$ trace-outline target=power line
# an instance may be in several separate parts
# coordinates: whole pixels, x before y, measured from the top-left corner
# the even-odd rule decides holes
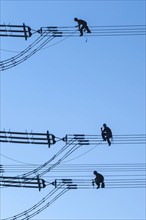
[[[67,134],[64,138],[58,139],[66,142],[66,145],[51,158],[46,162],[40,166],[32,170],[22,174],[18,176],[18,175],[16,176],[20,178],[20,181],[22,178],[31,177],[36,178],[36,176],[40,178],[41,177],[52,170],[57,166],[59,165],[74,152],[80,147],[87,144],[88,146],[89,144],[89,140],[86,140],[85,137],[87,136],[79,134],[81,135],[74,134],[72,138],[68,139],[68,138]],[[12,132],[8,134],[15,135],[26,135],[26,133],[24,132]],[[96,137],[96,135],[88,135],[90,139],[95,139]],[[40,133],[33,133],[33,135],[40,135]],[[140,135],[135,135],[137,139],[138,136]],[[127,136],[126,134],[126,139],[128,136],[128,134]],[[54,162],[52,165],[51,162]],[[45,133],[41,134],[44,135],[44,134]],[[131,139],[131,135],[129,135],[130,136]],[[94,144],[95,146],[95,141]],[[118,136],[119,138],[119,135]],[[17,137],[18,139],[18,136]]]
[[[46,133],[42,133],[26,132],[21,132],[5,131],[0,131],[0,142],[6,143],[7,142],[11,143],[26,144],[33,144],[48,145],[50,147],[51,145],[56,143],[54,135],[49,133],[49,131],[46,131]]]
[[[13,219],[21,220],[19,219],[27,220],[37,215],[47,208],[58,199],[68,191],[72,189],[85,189],[83,190],[90,189],[96,189],[96,187],[93,183],[93,180],[89,179],[55,179],[55,180],[52,184],[53,187],[54,185],[54,189],[49,192],[51,193],[48,194],[41,200],[30,208],[14,216],[3,219],[1,220],[15,220]],[[106,182],[107,186],[103,189],[120,189],[125,188],[138,189],[145,188],[146,184],[146,180],[142,178],[138,179],[125,179],[124,182],[120,180],[113,181],[109,180]],[[59,190],[59,194],[58,192]]]
[[[74,182],[81,188],[87,188],[87,185],[90,189],[92,185],[91,183],[91,179],[93,175],[93,170],[97,170],[104,175],[105,179],[106,185],[112,187],[122,185],[125,187],[130,184],[132,184],[132,187],[141,183],[143,185],[146,180],[146,163],[133,163],[111,164],[62,164],[59,163],[55,164],[50,164],[50,167],[47,169],[44,167],[39,175],[33,177],[29,177],[25,175],[18,175],[18,172],[29,172],[29,170],[35,170],[39,165],[26,166],[10,165],[5,165],[4,168],[5,175],[0,176],[0,187],[19,187],[40,188],[38,189],[45,188],[48,184],[45,183],[49,182],[49,185],[53,183],[54,179],[59,182],[63,179],[68,179],[68,178],[72,179],[74,177]],[[17,173],[17,176],[10,176],[6,175],[6,173],[13,173],[11,172]],[[40,179],[40,176],[44,176],[44,179]],[[84,184],[81,182],[85,182],[87,184]],[[55,166],[59,164],[61,166]],[[61,174],[61,180],[59,179]],[[56,186],[57,188],[57,183]]]
[[[146,164],[144,163],[118,163],[110,164],[112,163],[98,164],[67,164],[61,163],[60,165],[53,168],[54,169],[49,172],[52,173],[52,171],[54,176],[58,174],[56,173],[63,173],[69,175],[66,173],[71,173],[71,175],[74,173],[84,173],[85,176],[85,173],[92,173],[92,171],[96,169],[99,170],[101,171],[99,172],[119,172],[123,172],[125,173],[132,172],[132,175],[135,172],[141,172],[146,171]],[[3,167],[4,172],[7,173],[17,173],[17,174],[21,172],[28,172],[42,165],[38,164],[22,165],[9,165],[5,164]],[[54,164],[50,164],[51,167]]]
[[[6,143],[25,144],[33,144],[46,145],[50,146],[58,142],[62,141],[66,143],[67,145],[71,141],[73,140],[72,144],[85,145],[86,145],[106,144],[106,142],[102,140],[102,139],[101,135],[97,135],[79,134],[68,134],[63,137],[64,138],[57,137],[53,134],[49,134],[49,130],[45,133],[24,132],[0,131],[0,142]],[[128,134],[124,135],[113,135],[113,140],[112,144],[145,144],[146,142],[146,135],[144,134]]]
[[[37,34],[44,35],[47,31],[48,33],[52,32],[57,36],[66,36],[70,31],[71,33],[77,30],[78,29],[74,26],[52,26],[42,27],[36,30],[33,29],[23,23],[23,25],[0,25],[0,36],[3,37],[24,37],[27,41],[27,38],[32,36],[33,34]],[[129,35],[127,34],[134,35],[138,35],[136,34],[144,35],[146,32],[146,25],[101,25],[103,26],[100,25],[96,26],[90,26],[91,32],[92,33],[88,36],[99,36],[102,34],[106,36],[109,36],[109,34],[112,34],[113,36],[118,34],[125,35]],[[77,36],[79,35],[75,35],[73,36]]]
[[[77,188],[75,184],[72,183],[62,182],[61,183],[57,185],[59,186],[53,188],[45,197],[33,206],[30,208],[14,216],[2,219],[3,220],[15,220],[13,219],[22,220],[27,220],[37,215],[45,209],[47,208],[58,199],[65,193],[70,190],[72,189],[76,189]],[[65,186],[64,188],[62,187]],[[55,186],[55,183],[54,184]]]
[[[39,37],[30,45],[24,50],[17,55],[14,56],[10,58],[0,62],[0,71],[6,70],[16,66],[21,63],[25,61],[33,55],[40,50],[47,44],[55,38],[55,36],[53,35],[49,36],[46,38],[45,38],[48,34],[49,33],[45,33],[47,34]]]
[[[110,25],[108,26],[90,26],[91,32],[91,34],[87,34],[85,31],[83,36],[93,37],[100,36],[128,36],[145,35],[146,33],[146,25]],[[72,33],[74,29],[75,31],[75,27],[58,27],[60,32],[62,32],[62,36],[67,36],[71,31]],[[78,37],[79,35],[76,31],[76,34],[72,35],[72,37]],[[44,32],[46,29],[47,28],[44,28]]]
[[[20,186],[18,181],[16,187],[22,187],[26,186],[30,184],[30,180],[34,181],[36,176],[38,172],[40,176],[44,176],[51,171],[55,172],[55,167],[61,163],[66,158],[70,155],[79,147],[83,145],[94,145],[99,143],[98,140],[102,141],[101,137],[97,135],[72,135],[66,135],[66,139],[62,138],[57,140],[66,142],[65,148],[58,153],[54,156],[48,161],[44,164],[30,170],[24,171],[22,172],[28,172],[20,176],[20,181],[23,181],[24,186]],[[22,213],[6,219],[29,219],[34,216],[38,214],[53,203],[56,200],[66,192],[71,189],[88,189],[93,188],[92,184],[92,180],[89,178],[81,179],[74,179],[70,182],[65,182],[66,185],[64,185],[64,180],[58,178],[56,181],[56,189],[50,192],[49,197],[44,198],[36,205]],[[5,138],[2,134],[0,142],[7,143],[32,144],[49,145],[52,140],[48,138],[45,132],[45,137],[41,137],[40,134],[36,134],[40,137],[34,137],[34,135],[28,133],[22,134],[6,132]],[[116,179],[107,179],[107,184],[106,188],[142,188],[146,187],[144,175],[139,178],[126,178]],[[100,30],[96,25],[92,30],[92,34],[87,36],[125,36],[144,35],[146,30],[138,29],[133,29],[129,30],[125,29],[110,29],[110,33],[106,28],[104,30]],[[2,70],[8,69],[17,65],[24,61],[30,57],[45,46],[51,40],[55,38],[53,36],[48,42],[48,39],[35,49],[31,51],[32,47],[28,48],[19,56],[14,57],[16,58],[6,60],[6,62],[3,62]],[[137,135],[120,135],[114,136],[114,144],[145,144],[145,135]],[[139,170],[141,173],[144,169],[140,164],[137,168],[135,165],[131,167],[126,166],[120,167],[111,167],[110,171],[105,167],[99,167],[105,171],[103,172],[122,172],[127,171],[138,172]],[[79,172],[81,171],[70,167],[70,171],[69,169],[65,171],[64,167],[56,172]],[[54,164],[50,164],[55,159],[63,152],[69,148],[67,147],[72,147],[58,160]],[[54,191],[57,192],[58,188],[63,190],[56,195],[47,202],[47,199],[54,194]],[[10,184],[14,183],[14,181],[6,180],[7,176],[3,177],[2,183],[6,182]],[[71,34],[73,29],[64,31],[63,36],[69,36],[70,32]],[[26,175],[34,175],[34,177],[26,179]],[[16,178],[12,177],[16,184]],[[76,32],[74,37],[78,36]],[[78,168],[83,169],[82,166]],[[39,209],[35,210],[37,206]],[[43,34],[41,33],[43,37],[45,32]],[[102,142],[103,145],[106,142]],[[47,167],[48,163],[50,167]],[[18,173],[18,170],[14,171]],[[44,206],[44,201],[46,204]],[[47,35],[44,37],[48,37]],[[28,135],[32,135],[31,137]],[[40,208],[40,204],[42,207]],[[37,182],[34,183],[37,184]]]
[[[0,37],[21,37],[25,38],[26,41],[27,39],[27,38],[32,36],[31,29],[28,25],[27,27],[23,22],[23,25],[7,25],[3,24],[5,25],[0,25]]]
[[[1,156],[9,160],[14,161],[18,163],[29,165],[30,164],[19,160],[17,160],[13,158],[12,158],[0,153],[0,157]]]
[[[72,140],[71,142],[67,144],[52,157],[46,162],[38,167],[32,170],[17,176],[18,177],[21,179],[22,178],[30,177],[30,176],[35,178],[37,177],[35,176],[40,177],[51,171],[53,169],[69,156],[80,147],[76,144],[72,145]],[[53,160],[54,164],[50,164]],[[63,157],[62,154],[62,153],[64,153]]]
[[[40,177],[34,178],[22,178],[20,179],[19,177],[5,176],[0,176],[0,187],[9,187],[26,188],[32,188],[30,189],[38,188],[40,192],[41,189],[46,187],[45,180],[43,179],[38,178]]]
[[[36,33],[40,35],[33,43],[24,50],[17,55],[5,60],[0,62],[0,70],[3,71],[16,66],[29,58],[37,52],[42,49],[52,40],[57,37],[66,37],[64,38],[71,37],[78,37],[79,35],[77,32],[77,28],[73,27],[75,26],[69,27],[64,27],[50,26],[48,27],[42,27],[37,30],[33,30],[36,35]],[[88,37],[97,37],[103,36],[101,37],[110,36],[132,36],[145,35],[146,33],[146,25],[121,25],[113,26],[115,25],[112,25],[108,26],[91,26],[91,34],[87,34],[86,31],[83,36]],[[27,37],[26,33],[27,33],[25,30],[24,34],[26,38],[26,40],[28,36],[32,36],[32,35],[31,31]],[[31,30],[31,27],[27,29]],[[9,35],[12,36],[12,34]]]

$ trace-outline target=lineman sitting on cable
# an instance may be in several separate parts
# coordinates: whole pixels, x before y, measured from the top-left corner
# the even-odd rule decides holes
[[[95,182],[97,186],[97,190],[99,188],[105,188],[104,177],[104,176],[96,171],[95,171],[92,173],[96,176],[94,180],[93,181],[93,186]]]
[[[109,146],[111,145],[111,143],[110,139],[112,139],[112,132],[110,128],[108,127],[107,126],[104,122],[103,127],[103,129],[101,126],[101,133],[103,140],[103,141],[107,141]]]
[[[74,18],[74,21],[78,23],[78,25],[74,27],[78,27],[80,32],[80,36],[83,36],[83,30],[86,31],[88,32],[86,33],[91,33],[91,32],[88,26],[87,27],[87,22],[83,20],[76,18]]]

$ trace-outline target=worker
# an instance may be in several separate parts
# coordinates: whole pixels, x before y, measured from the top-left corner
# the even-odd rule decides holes
[[[103,140],[103,141],[107,141],[109,146],[111,145],[112,133],[111,129],[108,127],[107,126],[104,122],[103,127],[103,129],[101,126],[101,133]]]
[[[83,36],[83,30],[86,31],[88,32],[86,33],[91,33],[91,32],[88,26],[87,27],[87,22],[83,20],[76,18],[74,18],[74,21],[78,23],[78,25],[74,27],[78,27],[80,32],[80,36]]]
[[[97,189],[101,187],[101,188],[105,188],[104,177],[104,176],[96,171],[95,171],[92,173],[96,176],[94,181],[96,184],[97,185]]]

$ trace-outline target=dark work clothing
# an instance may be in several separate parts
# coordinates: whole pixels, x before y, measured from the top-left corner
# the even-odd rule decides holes
[[[102,131],[102,134],[107,136],[108,138],[112,138],[112,132],[110,128],[109,127],[105,127]]]
[[[83,20],[79,19],[77,20],[80,33],[80,36],[84,35],[83,34],[83,30],[86,30],[88,32],[86,33],[91,33],[91,32],[87,25],[87,22]]]
[[[99,188],[101,183],[104,183],[104,179],[103,175],[102,175],[99,173],[96,174],[95,182],[97,186],[97,188]]]
[[[106,139],[110,147],[111,144],[110,139],[111,137],[112,139],[112,132],[110,128],[109,127],[105,127],[102,131],[102,134],[101,132],[103,140],[106,141]]]

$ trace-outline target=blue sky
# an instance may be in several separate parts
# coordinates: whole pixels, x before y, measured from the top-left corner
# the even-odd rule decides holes
[[[129,134],[145,134],[145,36],[112,36],[110,37],[71,37],[52,40],[46,47],[18,66],[1,72],[0,84],[1,88],[0,100],[1,108],[1,119],[0,124],[1,130],[22,131],[46,132],[47,130],[59,137],[63,137],[67,134],[81,133],[86,134],[100,134],[100,128],[105,121],[111,128],[114,135]],[[40,27],[53,26],[75,26],[74,17],[78,17],[87,21],[89,26],[106,25],[145,25],[145,1],[46,1],[6,1],[0,0],[1,24],[13,24],[20,25],[24,23],[37,31]],[[107,219],[120,220],[145,220],[145,189],[106,189],[104,190],[73,190],[62,196],[46,210],[32,219],[98,219],[103,220]],[[82,156],[67,163],[82,164],[92,164],[141,163],[145,163],[145,145],[118,145],[114,144],[109,149],[105,144]],[[36,190],[8,188],[1,189],[1,219],[17,214],[27,209],[43,198],[49,191],[48,186],[40,192]],[[13,159],[30,164],[43,164],[63,146],[61,142],[49,148],[45,146],[41,146],[6,144],[1,144],[1,154]],[[1,38],[1,60],[14,56],[32,43],[38,37],[37,33],[27,40],[16,38]],[[72,159],[91,149],[82,147],[67,159]],[[5,157],[1,156],[1,164],[19,164]]]

